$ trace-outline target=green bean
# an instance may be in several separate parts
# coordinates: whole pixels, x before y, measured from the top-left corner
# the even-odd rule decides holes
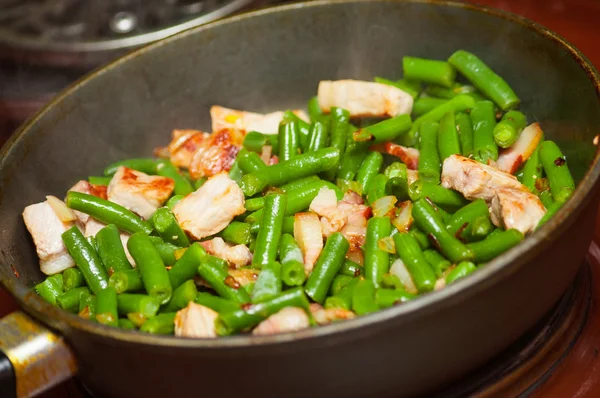
[[[444,274],[444,272],[452,266],[451,262],[442,256],[437,250],[430,249],[424,251],[423,254],[424,257],[434,271],[436,277],[439,278]]]
[[[367,223],[366,239],[364,247],[364,274],[366,279],[371,280],[376,288],[379,288],[383,275],[389,271],[390,263],[389,254],[379,248],[378,243],[380,239],[390,236],[391,232],[391,223],[389,217],[372,217]]]
[[[96,321],[96,304],[97,300],[95,296],[89,293],[83,292],[80,298],[78,316],[82,317],[92,321]]]
[[[353,290],[352,301],[352,310],[358,315],[363,315],[375,312],[380,309],[375,299],[375,293],[376,289],[372,280],[359,280]]]
[[[156,300],[152,297],[142,294],[131,294],[126,293],[117,295],[117,309],[119,314],[124,315],[131,313],[138,313],[148,318],[155,316],[159,309],[159,306]]]
[[[465,224],[468,225],[474,221],[477,217],[484,216],[489,218],[489,212],[487,204],[483,199],[477,199],[461,208],[452,215],[446,229],[453,235],[455,235],[466,228]]]
[[[96,294],[101,290],[108,286],[108,276],[96,252],[81,233],[77,226],[73,226],[62,234],[62,239],[70,254],[73,258],[78,267],[83,274],[89,288]]]
[[[344,261],[345,256],[349,248],[349,244],[345,237],[340,233],[336,232],[327,239],[325,246],[318,259],[312,272],[309,276],[305,286],[306,294],[315,301],[319,303],[323,303],[330,286],[335,276],[339,271]]]
[[[226,241],[238,245],[242,244],[245,245],[249,244],[251,237],[250,228],[250,224],[243,222],[233,221],[224,229],[217,234],[221,237]]]
[[[363,161],[358,171],[356,179],[362,187],[363,192],[365,192],[371,181],[379,172],[383,164],[384,159],[382,154],[378,152],[369,152]]]
[[[84,293],[90,294],[90,290],[86,287],[75,287],[61,294],[56,298],[56,302],[59,307],[64,310],[73,313],[77,313],[79,309],[80,301]]]
[[[461,262],[451,271],[448,274],[445,278],[445,281],[447,285],[452,283],[459,279],[463,278],[468,275],[475,271],[477,268],[474,263],[466,261]]]
[[[575,188],[574,181],[571,174],[565,157],[557,145],[552,141],[545,141],[540,144],[539,156],[550,185],[550,189],[553,197],[556,202],[564,202],[571,196]]]
[[[445,87],[452,87],[456,77],[456,70],[447,62],[428,59],[404,56],[403,59],[403,67],[404,77],[411,80],[421,81],[426,83],[439,85]]]
[[[88,178],[88,182],[93,185],[107,186],[109,185],[111,180],[112,180],[112,177],[96,176],[89,176]]]
[[[299,286],[303,284],[306,278],[304,270],[302,251],[293,237],[288,233],[284,233],[280,240],[279,254],[281,265],[282,265],[281,274],[282,281],[288,286]]]
[[[201,188],[208,179],[205,177],[199,179],[194,182],[194,189],[197,190]]]
[[[341,159],[343,159],[346,148],[346,144],[350,122],[350,115],[348,111],[342,108],[332,107],[330,114],[331,118],[330,135],[330,147],[339,150],[339,159],[335,166],[324,172],[325,179],[332,180],[337,175]]]
[[[513,229],[508,229],[510,230],[496,232],[488,236],[488,238],[478,242],[468,244],[467,246],[474,254],[473,260],[478,263],[488,262],[521,242],[524,238],[523,234],[517,230]]]
[[[96,293],[96,320],[100,323],[111,326],[118,327],[117,300],[117,294],[114,288],[108,287]]]
[[[418,117],[423,115],[437,107],[449,101],[446,99],[430,97],[421,97],[416,99],[413,106],[412,113],[413,117]]]
[[[531,156],[525,163],[523,170],[522,184],[526,186],[531,192],[536,192],[536,181],[538,178],[542,178],[543,172],[542,164],[540,158],[539,153],[540,145],[538,145],[534,152],[533,152]]]
[[[446,113],[451,112],[462,112],[473,108],[475,104],[475,100],[471,96],[465,95],[458,95],[458,96],[435,108],[414,120],[411,130],[406,134],[402,135],[400,138],[399,143],[406,146],[413,146],[418,132],[420,131],[421,125],[426,120],[435,122],[439,122]]]
[[[379,77],[375,77],[374,81],[378,83],[393,86],[401,90],[410,95],[413,99],[417,98],[421,90],[421,83],[416,81],[411,81],[403,79],[397,81],[393,81]]]
[[[175,326],[174,323],[176,313],[172,312],[173,313],[162,313],[148,319],[140,326],[140,331],[153,334],[166,335],[170,335],[174,333]]]
[[[140,271],[140,275],[145,289],[149,295],[157,300],[159,304],[165,304],[171,299],[173,290],[169,277],[168,272],[158,250],[147,235],[143,233],[135,233],[129,239],[127,243],[128,250],[135,261],[137,267]]]
[[[144,286],[141,278],[137,269],[133,269],[129,270],[123,271],[118,271],[114,273],[110,276],[109,282],[109,286],[113,287],[118,293],[133,292],[143,290]]]
[[[307,107],[310,119],[313,123],[318,121],[322,123],[328,123],[328,116],[324,114],[321,109],[319,104],[318,97],[316,96],[310,99]]]
[[[195,242],[189,247],[179,260],[178,259],[168,272],[170,281],[172,288],[176,289],[178,287],[186,281],[193,278],[197,273],[198,268],[200,264],[208,259],[208,255],[204,248],[203,248],[200,243]]]
[[[412,215],[418,227],[431,237],[431,238],[444,256],[454,263],[457,263],[464,260],[471,260],[474,254],[471,250],[446,230],[434,208],[426,199],[422,199],[415,202],[413,205]]]
[[[342,275],[350,276],[355,277],[362,275],[363,271],[363,267],[360,265],[350,260],[346,259],[344,263],[340,269],[339,274]]]
[[[353,280],[355,279],[354,277],[337,274],[334,278],[332,282],[329,290],[329,294],[332,296],[336,295],[343,289]]]
[[[564,201],[557,201],[546,206],[547,210],[545,214],[539,222],[536,228],[539,228],[550,220],[560,209],[564,204],[566,200]]]
[[[407,168],[406,164],[399,162],[393,162],[393,163],[386,167],[384,171],[384,174],[390,179],[397,177],[401,177],[405,179],[407,178]]]
[[[190,240],[186,234],[180,226],[171,210],[166,207],[158,208],[151,218],[155,229],[164,241],[179,247],[186,247],[190,245]]]
[[[302,152],[306,152],[308,147],[310,136],[310,124],[303,120],[289,109],[288,111],[284,112],[283,122],[293,122],[297,124],[298,128],[298,136],[299,148],[301,148]]]
[[[460,144],[455,117],[453,112],[447,112],[442,118],[439,123],[438,144],[439,155],[442,162],[449,157],[456,154],[461,154]]]
[[[418,243],[422,250],[425,250],[431,247],[431,244],[429,239],[427,235],[415,226],[413,225],[410,229],[408,233],[413,236],[413,237]]]
[[[245,173],[249,173],[264,169],[267,167],[267,166],[260,156],[257,153],[249,151],[243,148],[242,148],[238,154],[236,159],[241,170]]]
[[[235,181],[239,186],[244,175],[244,174],[238,163],[237,159],[236,159],[233,164],[228,174],[231,179]]]
[[[398,304],[404,303],[410,301],[418,296],[401,290],[385,289],[380,288],[376,290],[375,296],[375,300],[379,308],[388,308]]]
[[[402,261],[409,272],[414,283],[419,292],[424,292],[431,291],[434,287],[436,279],[435,274],[431,267],[425,258],[417,240],[410,233],[399,233],[394,236],[394,240],[397,254]]]
[[[244,287],[240,285],[237,281],[228,274],[227,270],[218,259],[212,256],[209,256],[198,268],[198,274],[223,298],[240,303],[246,303],[250,302],[250,298]]]
[[[118,327],[125,330],[136,330],[137,328],[133,322],[128,319],[126,319],[122,318],[118,320]]]
[[[109,224],[115,224],[118,228],[130,233],[141,232],[152,233],[152,228],[150,224],[129,210],[113,202],[96,197],[96,196],[84,194],[79,192],[69,191],[66,199],[66,203],[69,208],[83,212],[104,223]]]
[[[257,280],[256,280],[252,295],[252,303],[258,303],[271,299],[281,293],[282,289],[281,264],[276,261],[263,265]]]
[[[329,129],[328,125],[319,121],[314,121],[310,128],[310,138],[307,150],[307,152],[313,152],[323,148],[327,147],[329,140]]]
[[[113,176],[116,172],[118,168],[122,166],[142,172],[148,174],[157,174],[157,160],[150,158],[135,158],[118,161],[111,164],[104,169],[104,176]]]
[[[493,133],[496,123],[494,104],[490,101],[482,101],[476,103],[471,111],[470,116],[473,128],[474,159],[482,163],[486,163],[490,160],[496,161],[498,158],[498,148],[494,140]]]
[[[427,198],[437,206],[442,209],[448,211],[453,212],[470,203],[458,192],[430,182],[425,182],[422,180],[418,180],[409,186],[408,192],[411,200],[414,202],[423,199]]]
[[[367,141],[374,144],[393,141],[410,130],[412,123],[410,116],[405,114],[406,115],[400,115],[382,121],[367,127],[365,127],[353,133],[353,139],[358,142],[363,142]]]
[[[309,303],[301,287],[286,290],[277,296],[269,300],[239,310],[221,313],[215,323],[216,330],[218,335],[228,335],[251,327],[286,307],[299,307],[308,310]]]
[[[509,148],[516,142],[522,130],[526,127],[527,121],[524,114],[515,110],[511,110],[506,112],[499,123],[495,127],[493,131],[494,142],[501,148]]]
[[[350,125],[348,132],[345,155],[341,159],[341,164],[337,176],[338,180],[343,180],[350,181],[354,180],[359,169],[369,150],[370,142],[356,142],[353,137],[355,132],[358,130],[354,126]]]
[[[387,195],[394,195],[400,202],[405,201],[409,199],[409,188],[407,178],[399,177],[393,177],[387,181],[385,191]]]
[[[64,289],[63,274],[57,274],[49,276],[42,282],[36,285],[34,289],[44,300],[53,305],[57,305],[56,302],[57,297],[63,293]]]
[[[352,301],[354,293],[354,289],[360,280],[359,278],[351,278],[346,285],[333,296],[327,297],[323,306],[327,309],[334,308],[339,308],[348,310],[352,310]]]
[[[306,277],[303,264],[299,262],[289,262],[282,265],[281,274],[281,278],[284,284],[289,287],[300,286],[306,281]]]
[[[271,135],[267,134],[263,134],[255,131],[250,131],[252,132],[248,132],[244,138],[243,144],[243,148],[247,150],[252,152],[261,153],[263,146],[267,145],[271,145],[274,149],[274,153],[277,153],[279,145],[278,146],[279,139],[277,134]]]
[[[260,229],[257,236],[256,246],[253,257],[252,263],[254,267],[262,267],[275,261],[282,231],[283,221],[285,214],[287,203],[287,195],[271,193],[265,196],[265,202],[264,213],[261,220]]]
[[[312,175],[307,177],[301,178],[297,180],[292,181],[280,186],[279,189],[285,193],[288,193],[301,190],[315,182],[322,181],[317,175]]]
[[[478,94],[476,88],[470,85],[465,85],[461,83],[457,82],[450,88],[437,85],[427,85],[425,92],[428,96],[444,99],[451,99],[459,95],[463,94],[467,94],[471,95]]]
[[[381,287],[383,288],[401,290],[405,290],[404,286],[402,282],[399,277],[393,274],[389,273],[383,275],[381,282]],[[390,263],[392,263],[394,259],[390,259]]]
[[[420,152],[418,164],[419,179],[420,179],[426,182],[439,183],[441,174],[441,165],[440,156],[438,150],[438,134],[439,124],[435,122],[426,121],[421,125],[420,138]]]
[[[328,170],[334,167],[338,164],[340,158],[340,154],[339,150],[331,148],[326,148],[316,151],[296,156],[289,160],[270,166],[263,170],[245,175],[241,182],[241,187],[246,196],[253,196],[261,191],[266,187],[270,185],[275,186],[283,184],[292,180],[310,176],[320,172]]]
[[[163,177],[171,178],[175,182],[174,189],[174,195],[181,195],[185,196],[193,192],[194,188],[189,180],[180,174],[179,170],[168,160],[163,159],[158,161],[157,168],[157,174]]]
[[[286,161],[297,155],[300,146],[299,141],[299,124],[293,120],[286,121],[284,118],[279,127],[279,157],[281,161]]]
[[[166,242],[160,241],[158,242],[153,242],[153,243],[159,254],[165,266],[169,266],[173,265],[176,261],[175,254],[175,250],[179,249],[178,247]]]
[[[197,298],[198,291],[194,280],[190,279],[182,284],[174,290],[172,299],[162,309],[161,307],[161,312],[175,312],[187,306],[189,302],[193,301]]]
[[[171,209],[172,210],[175,205],[181,201],[184,197],[183,195],[174,195],[167,201],[165,206],[169,209]]]
[[[477,217],[466,227],[460,237],[468,242],[473,242],[481,240],[487,237],[495,228],[490,219],[489,215]]]
[[[503,110],[513,109],[520,104],[520,100],[508,84],[481,60],[473,54],[463,50],[458,50],[448,58],[448,62],[470,81],[473,85],[485,95],[491,99]]]
[[[367,199],[370,204],[374,203],[377,200],[385,196],[386,196],[386,187],[388,182],[388,178],[383,174],[377,174],[371,181],[367,189]]]
[[[235,311],[240,309],[240,304],[236,302],[232,301],[219,297],[218,297],[206,292],[199,292],[196,297],[194,301],[196,303],[204,306],[213,310],[218,313]]]
[[[471,119],[466,113],[461,112],[456,114],[455,119],[459,137],[461,150],[462,148],[461,154],[466,157],[471,157],[474,153],[474,137],[473,128],[472,124]]]
[[[84,286],[85,280],[82,271],[76,267],[72,267],[74,268],[69,268],[63,271],[63,286],[65,291],[68,291],[72,289]]]

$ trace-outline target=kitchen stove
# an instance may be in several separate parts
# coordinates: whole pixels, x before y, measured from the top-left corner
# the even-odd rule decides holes
[[[134,48],[196,25],[238,12],[283,1],[270,0],[105,0],[94,2],[82,0],[0,0],[0,145],[19,124],[34,113],[57,92],[90,70]],[[600,362],[598,357],[600,342],[600,249],[593,243],[588,258],[568,292],[548,315],[500,356],[462,380],[438,393],[438,397],[512,397],[516,396],[549,397],[600,397]],[[531,18],[558,32],[571,41],[596,64],[600,66],[600,43],[594,39],[600,30],[595,17],[600,14],[600,4],[588,1],[544,0],[475,0],[474,2],[508,10]],[[44,394],[43,398],[86,398],[90,396],[76,378]],[[15,309],[15,303],[0,289],[0,317]],[[600,243],[600,223],[594,240]],[[93,3],[93,7],[83,7]]]

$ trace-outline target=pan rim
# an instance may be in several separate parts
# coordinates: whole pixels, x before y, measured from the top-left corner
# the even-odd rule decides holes
[[[549,245],[560,236],[559,226],[573,218],[586,202],[586,198],[599,182],[600,172],[599,153],[597,149],[594,160],[572,196],[562,209],[545,225],[518,245],[490,262],[480,271],[441,290],[404,304],[346,321],[300,331],[267,336],[238,335],[214,339],[187,339],[170,336],[158,336],[96,324],[64,311],[53,311],[54,307],[10,275],[8,263],[0,266],[1,282],[17,300],[23,309],[45,324],[62,331],[69,328],[121,342],[177,348],[219,349],[241,347],[254,347],[295,342],[335,335],[340,341],[352,331],[367,330],[366,326],[379,326],[391,319],[401,319],[406,322],[415,317],[430,315],[458,302],[466,300],[480,291],[488,288],[518,271],[538,249]],[[464,9],[486,14],[521,25],[554,42],[571,56],[585,72],[593,85],[600,104],[600,76],[597,70],[581,52],[561,36],[537,23],[518,15],[493,8],[454,1],[436,0],[317,0],[309,2],[289,4],[248,12],[187,30],[137,50],[95,70],[72,84],[47,103],[42,109],[19,128],[0,150],[0,169],[5,167],[5,160],[14,147],[45,114],[51,111],[65,98],[92,79],[109,72],[123,63],[154,49],[216,27],[223,26],[250,18],[286,12],[297,8],[320,7],[340,3],[350,4],[369,3],[416,3]]]

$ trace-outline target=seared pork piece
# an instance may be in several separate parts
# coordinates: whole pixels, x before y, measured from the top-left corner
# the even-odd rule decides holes
[[[511,174],[515,173],[529,158],[533,153],[543,138],[543,131],[538,123],[533,123],[524,129],[516,142],[509,148],[502,150],[498,157],[497,166],[501,170]]]
[[[255,283],[258,278],[260,271],[256,269],[244,268],[242,269],[229,269],[228,274],[236,280],[240,285],[245,287],[251,283]]]
[[[193,157],[197,150],[205,145],[211,134],[196,130],[173,130],[172,135],[172,140],[167,148],[169,154],[170,160],[176,167],[189,168]]]
[[[217,132],[223,129],[234,129],[244,133],[252,131],[257,131],[266,134],[277,134],[279,125],[283,117],[284,112],[279,111],[267,114],[263,114],[238,110],[231,109],[219,106],[213,106],[210,111],[212,122],[212,128],[213,132]],[[303,120],[308,121],[309,119],[305,112],[300,110],[292,111]]]
[[[252,254],[246,245],[241,244],[239,245],[234,245],[227,243],[220,237],[217,237],[200,243],[210,254],[225,260],[231,265],[237,267],[241,267],[250,264],[252,260]]]
[[[267,335],[295,331],[307,328],[310,326],[309,319],[306,313],[303,309],[295,307],[287,307],[272,315],[265,320],[259,323],[251,333],[255,335]]]
[[[243,143],[244,133],[234,129],[223,129],[213,133],[198,147],[191,160],[189,167],[190,176],[194,179],[198,179],[212,176],[222,171],[228,171],[230,170]]]
[[[84,180],[79,180],[74,186],[69,189],[69,191],[73,191],[95,196],[103,199],[107,199],[107,187],[104,186],[94,185]],[[85,224],[89,220],[90,216],[84,213],[78,211],[74,211],[77,218],[80,222]]]
[[[497,189],[506,188],[520,190],[526,189],[514,176],[505,172],[501,171],[494,167],[482,164],[474,160],[458,155],[452,155],[445,160],[443,164],[442,175],[442,185],[447,188],[453,189],[463,194],[466,199],[471,200],[480,198],[490,203]]]
[[[216,234],[225,228],[235,217],[244,213],[244,194],[235,181],[231,180],[225,171],[210,178],[196,191],[185,197],[174,206],[173,212],[182,229],[197,240]]]
[[[217,336],[215,329],[215,321],[218,317],[218,313],[207,307],[191,302],[190,302],[187,307],[177,312],[174,322],[175,326],[175,335],[180,337],[197,338],[212,338]]]
[[[330,112],[332,107],[338,107],[346,109],[350,112],[351,117],[392,117],[403,114],[410,114],[413,106],[413,99],[410,95],[395,87],[379,83],[353,80],[340,80],[338,81],[320,81],[318,89],[318,101],[322,111],[326,113]]]
[[[141,172],[121,166],[117,170],[108,187],[107,194],[109,200],[121,205],[147,219],[151,216],[158,207],[162,206],[172,193],[174,188],[174,181],[169,178],[157,176],[151,176]]]
[[[493,196],[491,203],[491,219],[496,226],[500,226],[506,229],[516,229],[525,234],[532,233],[536,228],[539,222],[546,212],[545,208],[537,196],[525,190],[511,189],[498,189]]]
[[[40,269],[44,274],[49,275],[60,273],[66,269],[74,266],[75,262],[69,254],[62,240],[61,234],[76,224],[72,221],[63,223],[47,200],[40,203],[27,206],[22,213],[25,224],[33,239],[40,262]]]
[[[418,162],[420,153],[418,149],[407,147],[389,142],[388,143],[373,146],[372,149],[397,157],[404,163],[406,164],[409,170],[417,170],[418,166]]]
[[[351,311],[339,308],[324,309],[320,304],[316,303],[312,303],[309,308],[312,315],[314,319],[319,325],[323,325],[331,323],[336,321],[350,319],[355,318],[356,315]]]

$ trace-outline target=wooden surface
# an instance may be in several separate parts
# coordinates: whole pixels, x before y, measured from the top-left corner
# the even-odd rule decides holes
[[[600,16],[600,1],[564,0],[476,0],[471,2],[503,9],[523,15],[559,33],[581,50],[594,64],[600,66],[600,28],[597,16]],[[568,356],[554,371],[549,380],[536,391],[535,396],[539,398],[562,397],[600,397],[600,364],[599,360],[600,336],[600,270],[596,269],[593,273],[597,294],[592,303],[592,312],[586,328]],[[0,317],[17,308],[11,297],[0,289]],[[63,398],[69,396],[67,386],[62,385],[43,395],[43,398]],[[600,243],[600,215],[594,241]]]

